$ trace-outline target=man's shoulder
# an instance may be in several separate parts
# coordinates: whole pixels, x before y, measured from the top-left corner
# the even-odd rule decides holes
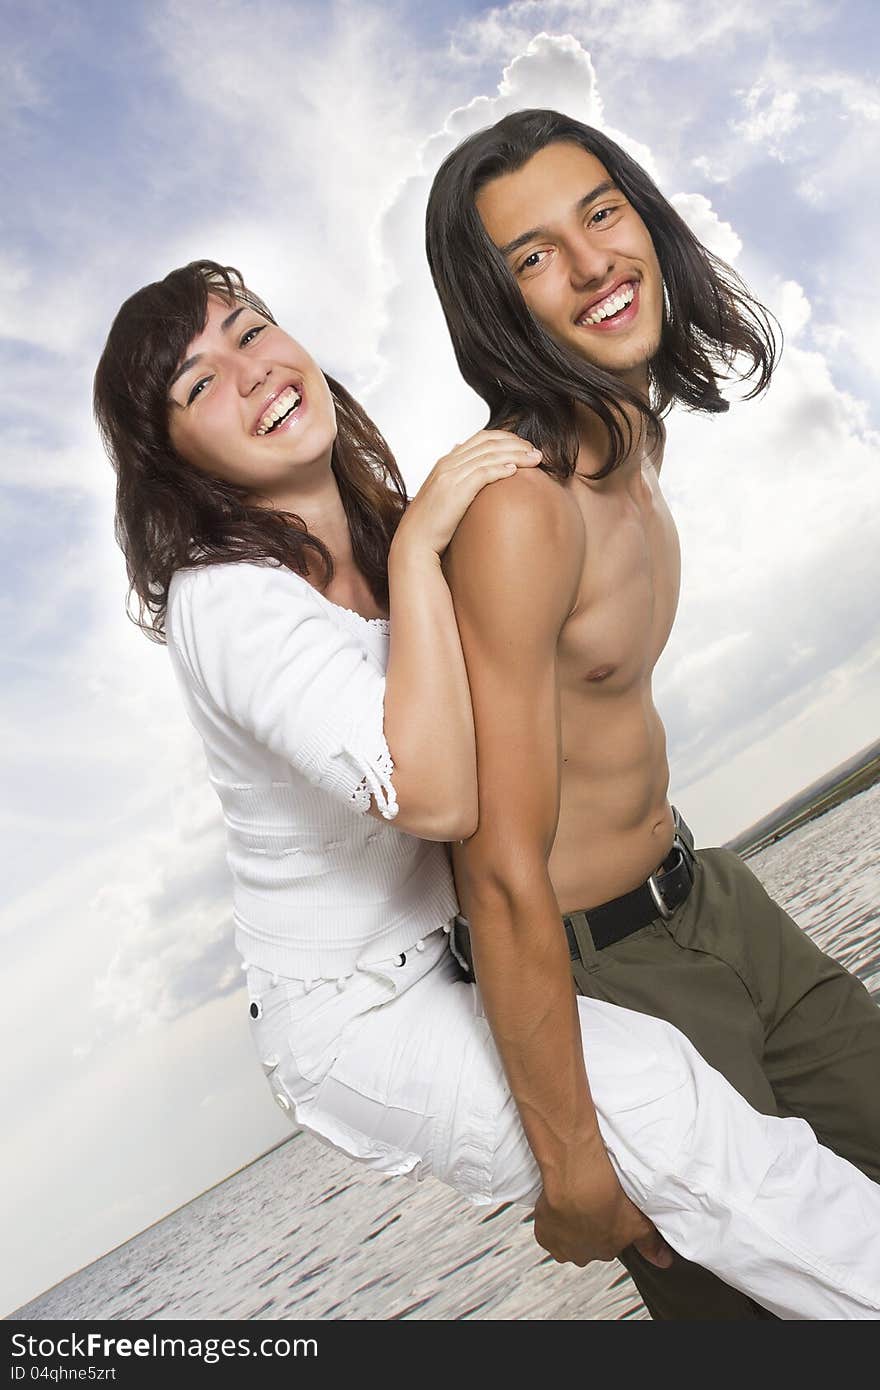
[[[567,489],[553,477],[536,469],[522,469],[510,477],[487,485],[471,504],[444,556],[444,569],[456,602],[484,613],[507,614],[526,602],[534,613],[546,609],[550,626],[570,609],[583,566],[584,532],[578,509]]]
[[[482,547],[488,542],[503,545],[504,541],[528,541],[533,544],[543,541],[563,543],[568,541],[576,514],[571,498],[562,483],[539,468],[521,468],[512,476],[487,484],[472,502],[453,539],[453,544],[459,548],[476,544]]]

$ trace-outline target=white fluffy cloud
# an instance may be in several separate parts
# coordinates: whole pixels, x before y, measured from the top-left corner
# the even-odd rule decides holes
[[[714,210],[709,199],[701,194],[674,194],[669,200],[700,241],[718,257],[730,264],[736,260],[742,249],[742,241],[729,223],[722,220]]]
[[[455,38],[462,54],[487,60],[505,58],[513,46],[522,50],[538,28],[573,33],[593,50],[604,50],[614,55],[622,68],[629,72],[634,64],[647,58],[663,63],[701,55],[705,49],[727,49],[732,41],[761,36],[794,16],[805,29],[815,22],[820,6],[807,0],[780,0],[771,8],[760,0],[742,0],[736,6],[714,0],[641,0],[636,4],[623,4],[618,0],[515,0],[509,5],[495,7],[461,23]]]
[[[757,83],[743,95],[743,103],[747,114],[742,120],[735,122],[734,129],[751,144],[764,146],[771,155],[780,160],[785,158],[786,137],[803,124],[805,117],[800,109],[800,99],[796,90],[769,92],[764,83]]]

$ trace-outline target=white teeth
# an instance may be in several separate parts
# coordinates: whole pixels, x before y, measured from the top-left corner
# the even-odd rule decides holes
[[[614,295],[607,298],[593,308],[589,315],[585,316],[581,321],[586,323],[597,324],[610,317],[632,302],[634,295],[634,285],[629,284]]]
[[[284,389],[261,417],[256,432],[259,436],[266,434],[274,424],[280,420],[301,402],[301,394],[292,386]]]

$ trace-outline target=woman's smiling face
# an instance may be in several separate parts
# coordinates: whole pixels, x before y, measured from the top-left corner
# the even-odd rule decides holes
[[[335,409],[329,386],[317,365],[304,348],[251,306],[209,295],[205,327],[190,343],[169,385],[169,431],[172,445],[183,460],[209,475],[247,488],[252,495],[275,505],[284,505],[284,495],[310,465],[328,468],[336,431]]]

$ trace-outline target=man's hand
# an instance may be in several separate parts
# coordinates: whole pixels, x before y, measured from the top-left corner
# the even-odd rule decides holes
[[[631,1244],[651,1263],[661,1268],[668,1268],[672,1260],[671,1252],[656,1229],[627,1197],[620,1185],[601,1140],[597,1139],[589,1153],[580,1157],[577,1183],[553,1184],[559,1191],[552,1201],[545,1188],[535,1206],[534,1234],[537,1241],[558,1263],[571,1263],[583,1267],[592,1260],[609,1261]]]

